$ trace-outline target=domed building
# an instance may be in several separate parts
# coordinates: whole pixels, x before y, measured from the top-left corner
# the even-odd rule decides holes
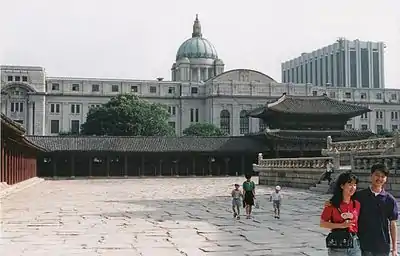
[[[176,61],[173,65],[171,70],[172,72],[172,81],[205,81],[224,72],[224,62],[218,58],[217,50],[211,42],[202,36],[201,25],[197,14],[193,26],[192,37],[183,42],[179,48],[176,55]]]
[[[255,70],[245,69],[234,69],[225,71],[224,63],[218,54],[216,47],[207,39],[203,37],[202,29],[198,16],[196,15],[191,36],[180,45],[175,56],[171,56],[174,62],[171,69],[172,81],[167,81],[160,78],[141,80],[121,78],[117,79],[74,77],[52,77],[47,75],[43,67],[31,66],[16,66],[8,65],[0,66],[1,92],[1,112],[24,127],[29,135],[46,135],[55,136],[66,132],[79,133],[81,124],[85,122],[90,109],[108,102],[111,97],[123,93],[130,93],[167,106],[170,116],[168,122],[179,136],[183,135],[183,130],[195,123],[211,123],[222,129],[226,134],[237,136],[264,131],[267,125],[262,119],[249,117],[248,112],[266,105],[266,102],[273,102],[284,94],[301,96],[320,95],[325,94],[334,99],[359,102],[369,105],[371,109],[376,109],[376,114],[370,120],[367,115],[353,118],[345,125],[349,129],[396,130],[400,125],[400,90],[375,88],[370,90],[368,88],[322,87],[306,83],[278,82],[266,74]],[[292,69],[291,77],[296,75],[298,80],[302,77],[296,69]]]

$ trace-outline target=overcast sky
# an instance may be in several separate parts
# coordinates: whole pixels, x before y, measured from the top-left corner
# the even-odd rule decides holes
[[[341,36],[351,40],[382,41],[387,45],[385,57],[386,88],[400,88],[400,83],[396,76],[400,63],[400,0],[279,0],[203,0],[199,1],[181,0],[149,0],[143,1],[119,0],[14,0],[2,2],[0,20],[0,63],[16,65],[37,65],[45,67],[49,76],[100,77],[144,79],[153,79],[160,77],[170,80],[170,69],[175,59],[176,52],[183,41],[191,36],[193,21],[197,12],[201,21],[203,36],[213,43],[217,50],[219,57],[225,62],[226,70],[238,68],[256,69],[281,82],[280,66],[281,62],[332,43]]]

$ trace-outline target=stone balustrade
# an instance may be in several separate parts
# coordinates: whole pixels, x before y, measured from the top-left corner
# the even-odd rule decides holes
[[[330,155],[331,153],[356,152],[362,152],[377,153],[384,152],[389,149],[399,148],[400,144],[400,136],[399,132],[395,132],[393,137],[383,138],[367,139],[361,140],[347,141],[333,142],[331,136],[328,136],[327,141],[327,148],[322,150],[322,155]]]
[[[263,157],[261,153],[259,155],[258,162],[258,166],[262,167],[273,168],[326,168],[328,161],[333,161],[333,157],[315,157],[285,158],[267,159],[263,159]]]
[[[400,174],[400,155],[375,155],[371,156],[353,156],[352,163],[352,170],[366,171],[369,172],[372,166],[377,163],[381,163],[385,164],[390,171],[394,174]]]
[[[333,161],[333,157],[315,157],[293,158],[263,159],[263,155],[259,153],[258,164],[253,165],[254,171],[259,173],[259,183],[265,185],[278,185],[290,187],[307,188],[317,183],[321,176],[326,170],[327,161]]]

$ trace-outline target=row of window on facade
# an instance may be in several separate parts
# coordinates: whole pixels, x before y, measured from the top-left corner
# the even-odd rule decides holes
[[[79,134],[80,130],[80,121],[78,120],[71,120],[70,126],[70,130],[68,131],[60,131],[60,120],[50,120],[50,133],[53,134],[58,134],[61,132],[69,132],[75,134]]]
[[[19,82],[28,82],[28,77],[26,76],[8,76],[7,79],[8,82],[14,82],[12,81]]]
[[[384,126],[380,124],[376,125],[376,132],[377,134],[381,133],[385,131]],[[369,130],[368,125],[366,124],[361,124],[360,129],[363,130]],[[398,130],[398,125],[391,125],[391,131],[394,131]],[[351,130],[353,129],[351,124],[347,124],[346,127],[347,130]]]
[[[135,85],[131,85],[129,90],[133,93],[138,93],[139,91],[139,86]],[[72,84],[71,87],[71,91],[76,91],[76,92],[80,91],[80,84]],[[98,84],[92,84],[92,92],[100,92],[100,85]],[[52,83],[52,91],[60,91],[60,84],[56,83]],[[120,86],[118,85],[111,85],[111,92],[119,92],[120,90]],[[174,87],[168,87],[168,94],[176,94],[176,88]],[[150,86],[149,89],[149,93],[157,93],[157,86]],[[191,94],[197,94],[198,92],[198,87],[191,87]]]
[[[375,118],[377,119],[381,119],[381,120],[385,119],[385,113],[386,112],[377,110],[376,112],[375,110]],[[390,118],[391,116],[391,120],[398,120],[399,118],[399,112],[397,111],[391,111],[390,114],[391,112]],[[368,119],[369,115],[369,113],[365,113],[360,116],[361,119]]]
[[[228,110],[222,110],[220,113],[220,128],[223,132],[227,134],[231,134],[231,124],[230,120],[231,118],[230,114]],[[247,110],[243,110],[240,112],[239,129],[240,134],[248,134],[250,131],[250,119],[247,115]],[[261,119],[259,119],[259,131],[263,131],[267,128],[267,124]]]
[[[350,92],[345,92],[343,96],[347,99],[352,99],[352,93]],[[365,92],[361,92],[360,95],[360,99],[365,100],[367,100],[367,93]],[[380,100],[384,99],[383,98],[382,92],[381,94],[380,92],[375,94],[375,99]],[[330,92],[329,93],[329,97],[332,98],[336,98],[336,92],[332,91]],[[397,100],[397,94],[393,93],[391,95],[391,99],[389,100]],[[317,91],[313,91],[313,96],[317,96],[318,94],[318,92]]]
[[[332,85],[340,87],[345,87],[346,76],[349,75],[350,81],[350,87],[357,87],[358,82],[357,69],[357,56],[355,50],[350,50],[350,73],[346,73],[346,60],[345,51],[340,51],[335,54],[327,55],[307,61],[296,67],[283,71],[283,82],[304,83],[310,83],[321,86],[326,85]],[[361,87],[365,88],[369,88],[371,83],[369,65],[370,63],[369,58],[368,49],[361,49],[361,60],[360,64],[361,76]],[[372,56],[373,88],[380,88],[379,53],[374,49]]]

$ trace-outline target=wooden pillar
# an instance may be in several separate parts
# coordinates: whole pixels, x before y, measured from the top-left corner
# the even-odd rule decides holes
[[[21,146],[18,146],[18,154],[17,171],[17,182],[21,182],[23,180],[22,173],[22,153]]]
[[[146,156],[142,155],[141,160],[141,168],[139,170],[139,176],[140,176],[144,175],[145,171],[145,157]]]
[[[231,158],[227,157],[225,159],[224,157],[225,167],[225,176],[228,176],[229,174],[229,163],[230,159]]]
[[[90,154],[88,159],[89,163],[89,177],[91,178],[92,177],[92,173],[93,161],[93,156],[91,155]]]
[[[53,164],[53,178],[56,178],[57,176],[57,161],[58,159],[56,155],[54,155],[51,157]]]
[[[279,158],[279,145],[276,144],[275,147],[275,157],[278,158]]]
[[[241,170],[239,174],[240,176],[244,174],[245,172],[245,155],[242,155],[241,158]],[[236,171],[236,176],[238,176],[237,172]]]
[[[5,145],[2,141],[1,144],[2,142],[1,147],[1,169],[0,178],[0,182],[4,182],[5,180],[5,160],[6,162],[5,157],[5,152],[4,147]]]
[[[194,177],[196,174],[196,158],[197,157],[193,156],[192,161],[192,173]]]
[[[38,173],[37,168],[37,161],[35,155],[32,155],[31,162],[32,160],[32,166],[33,164],[32,169],[33,174],[32,177],[37,177]]]
[[[124,157],[124,177],[128,177],[128,154],[125,154]]]
[[[112,157],[108,156],[106,158],[106,174],[108,178],[110,175],[110,158]]]
[[[9,183],[9,174],[10,162],[10,158],[9,145],[7,145],[7,149],[5,149],[5,156],[6,160],[5,171],[4,175],[5,173],[4,182],[6,182],[8,185]]]
[[[11,161],[12,163],[10,171],[10,183],[9,183],[10,185],[14,184],[15,180],[15,159],[16,161],[15,154],[15,147],[16,146],[12,145],[11,152]]]
[[[71,178],[75,178],[75,156],[73,152],[71,155]]]
[[[159,176],[162,176],[162,165],[163,161],[161,158],[159,161]]]

